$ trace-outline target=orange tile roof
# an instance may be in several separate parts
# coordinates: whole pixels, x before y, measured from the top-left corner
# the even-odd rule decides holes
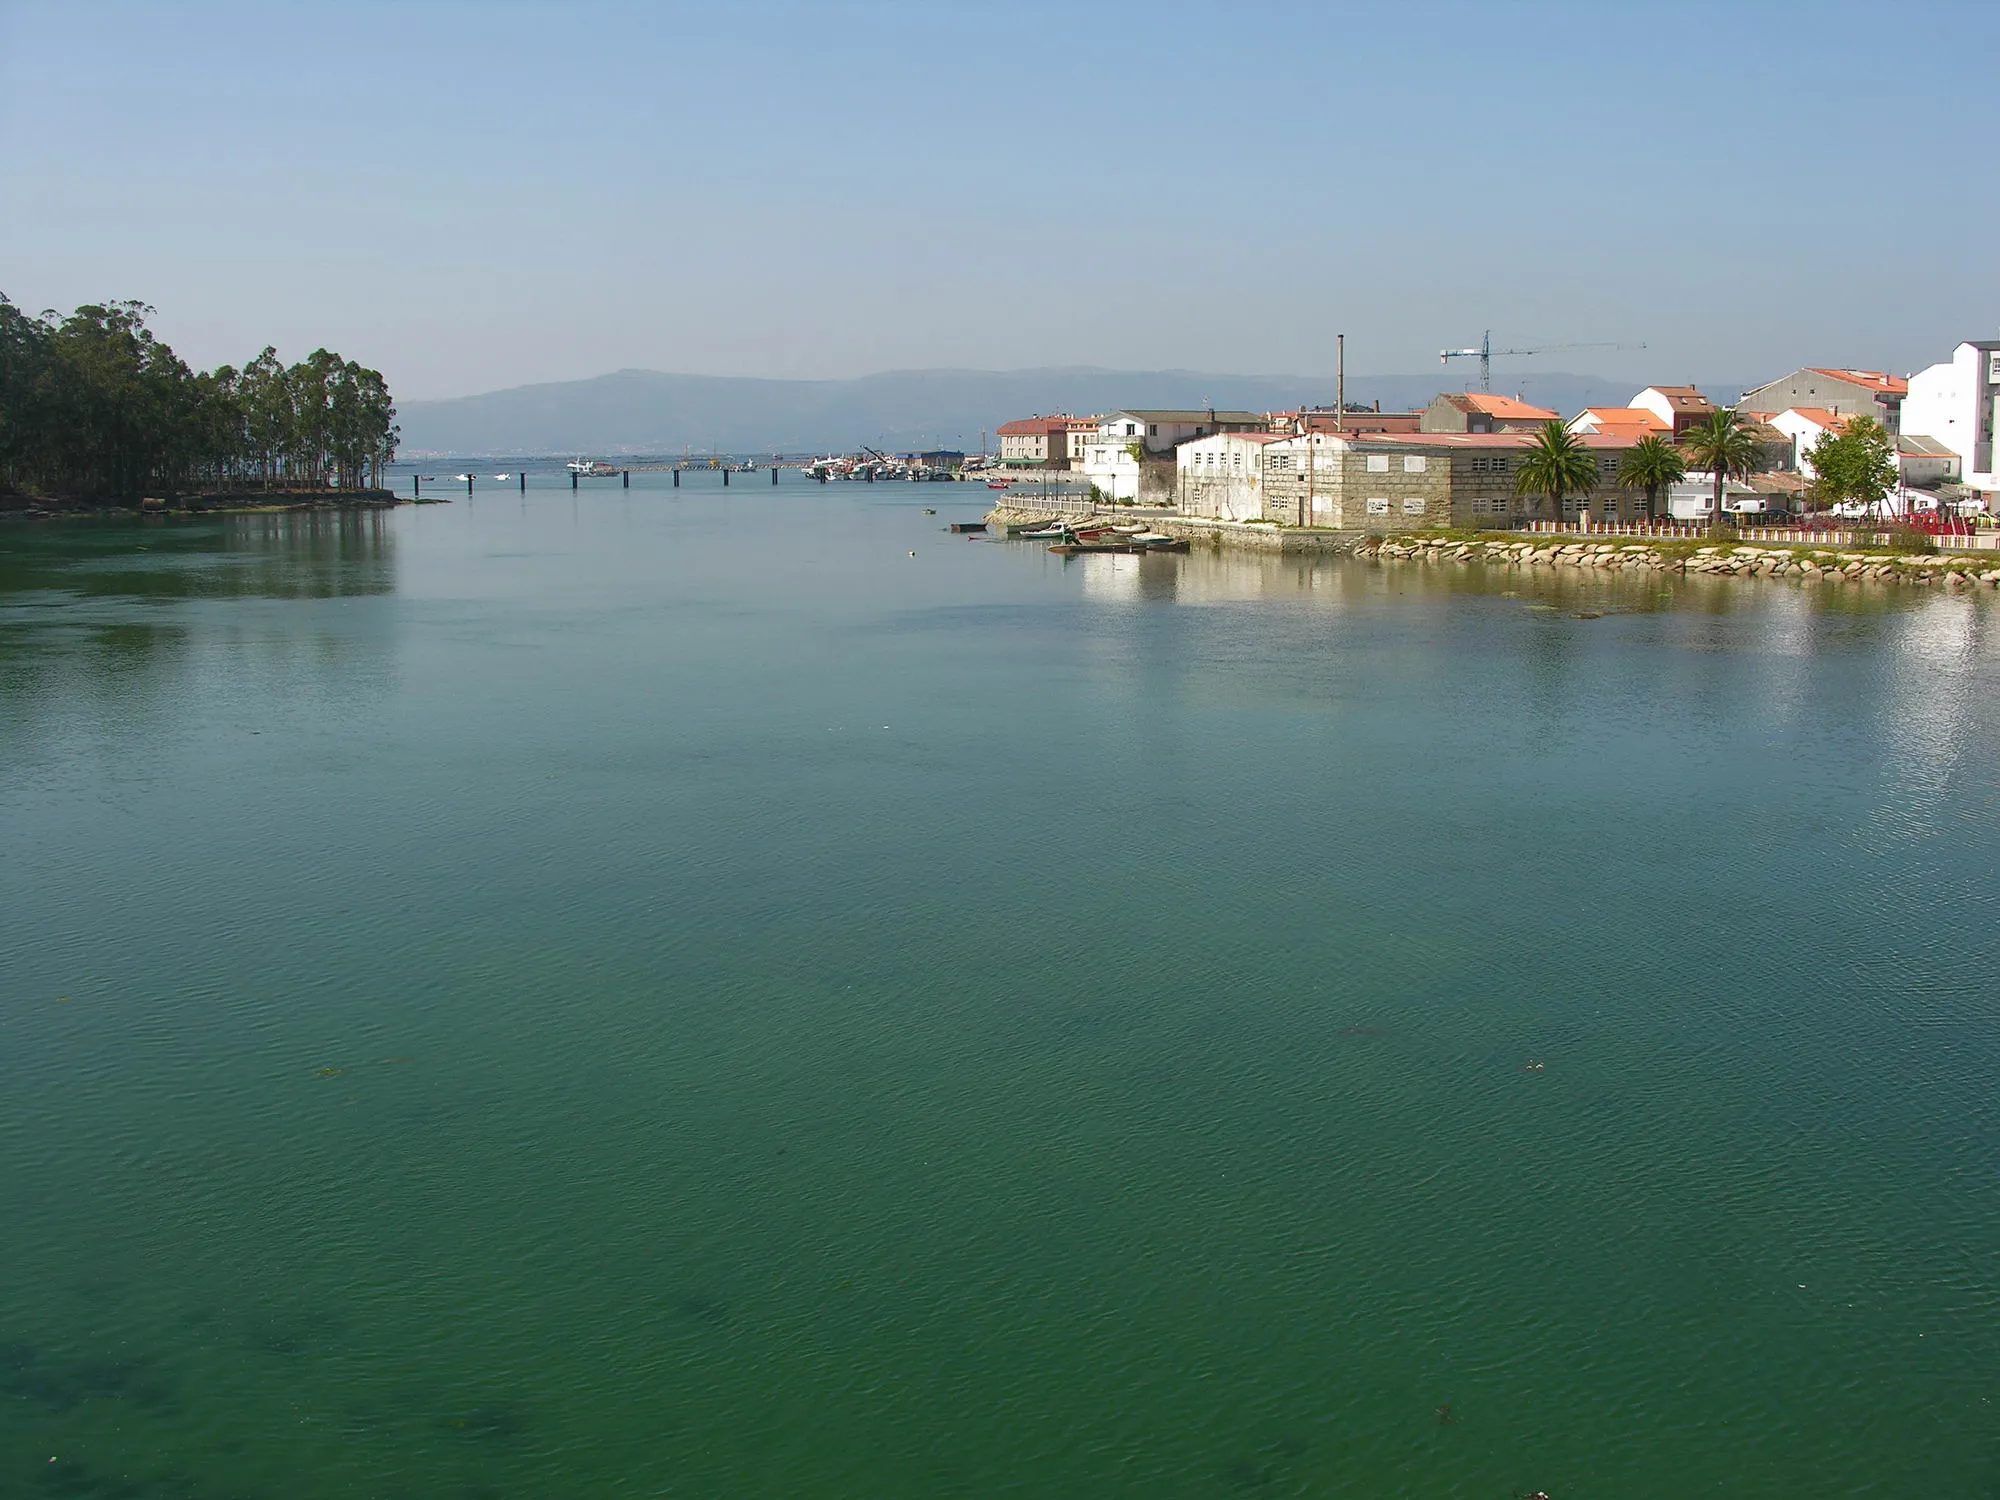
[[[1821,374],[1875,390],[1880,394],[1896,396],[1908,396],[1908,380],[1893,377],[1884,372],[1853,369],[1806,367],[1813,373]]]
[[[1667,432],[1670,424],[1649,408],[1626,407],[1622,408],[1586,408],[1585,413],[1601,426],[1636,426],[1659,432]]]
[[[1823,408],[1791,407],[1788,411],[1824,429],[1837,430],[1846,424],[1848,418],[1834,411]]]
[[[1543,421],[1557,419],[1557,413],[1527,403],[1518,399],[1484,392],[1465,392],[1463,397],[1473,408],[1493,417],[1510,420],[1536,420]]]

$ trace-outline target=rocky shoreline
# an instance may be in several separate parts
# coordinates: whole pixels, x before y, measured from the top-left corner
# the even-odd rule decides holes
[[[1837,583],[1858,582],[1896,583],[1959,590],[2000,587],[2000,553],[1908,554],[1796,545],[1662,543],[1625,539],[1615,542],[1592,542],[1579,538],[1500,539],[1392,534],[1358,540],[1353,555],[1364,558],[1425,563],[1470,563],[1505,567],[1614,571],[1649,571],[1692,575],[1791,578]]]
[[[406,504],[449,503],[449,497],[402,498],[387,490],[354,491],[289,491],[185,496],[169,499],[147,498],[136,503],[79,501],[40,496],[0,496],[0,521],[127,519],[164,515],[177,517],[384,509]]]

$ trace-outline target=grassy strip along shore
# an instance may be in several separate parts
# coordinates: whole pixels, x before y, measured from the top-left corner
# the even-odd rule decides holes
[[[1355,543],[1354,555],[1367,558],[1438,563],[1478,563],[1501,566],[1610,570],[1646,570],[1690,574],[1804,578],[1829,582],[1886,582],[1961,590],[2000,587],[2000,553],[1926,555],[1876,548],[1845,548],[1727,542],[1654,541],[1624,538],[1609,543],[1556,535],[1523,538],[1520,534],[1443,531],[1372,535]]]

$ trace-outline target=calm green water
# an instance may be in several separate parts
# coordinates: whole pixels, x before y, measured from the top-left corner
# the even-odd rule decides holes
[[[150,1497],[1051,1496],[1988,1496],[2000,1491],[2000,999],[1994,960],[2000,799],[2000,620],[1993,601],[1747,583],[1566,582],[1226,557],[1076,559],[940,533],[986,500],[975,488],[712,486],[537,491],[376,516],[0,530],[0,1495]]]

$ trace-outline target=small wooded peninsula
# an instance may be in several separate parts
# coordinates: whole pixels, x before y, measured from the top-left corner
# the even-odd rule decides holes
[[[153,309],[135,300],[85,305],[68,314],[28,314],[0,294],[0,503],[16,511],[48,503],[84,506],[267,500],[282,503],[386,497],[379,489],[382,469],[395,455],[399,437],[393,400],[382,375],[323,348],[287,367],[269,346],[240,369],[193,370],[146,326]]]

